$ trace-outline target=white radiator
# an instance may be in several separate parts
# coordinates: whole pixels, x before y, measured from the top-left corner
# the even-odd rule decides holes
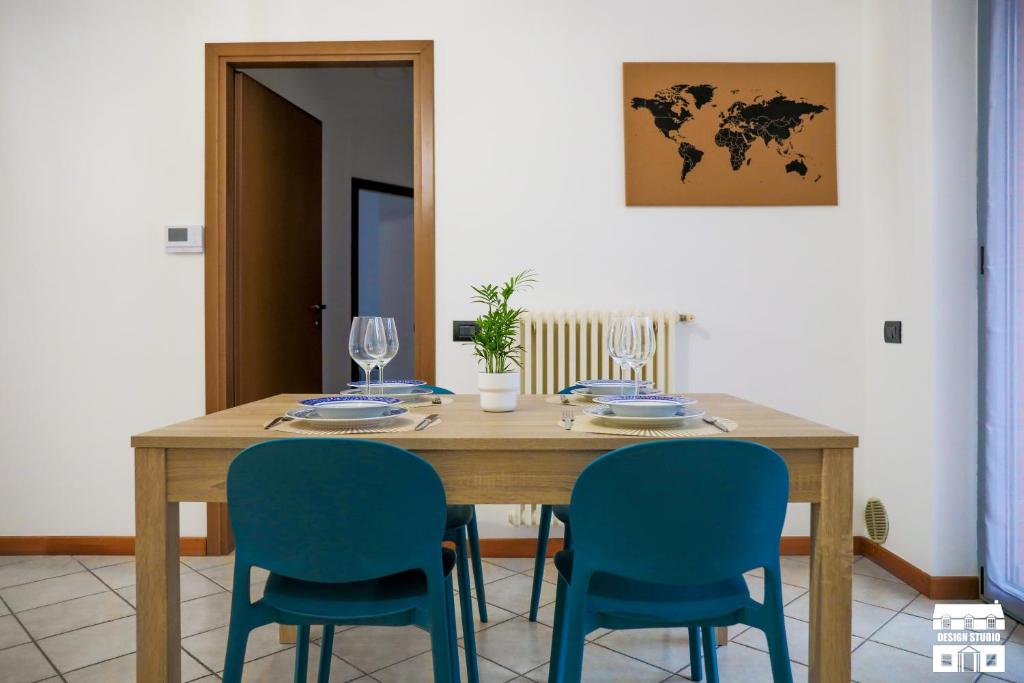
[[[691,315],[673,312],[633,311],[582,312],[531,312],[524,314],[520,326],[520,337],[523,348],[521,375],[521,394],[553,394],[583,378],[617,378],[617,370],[605,347],[605,331],[609,321],[617,317],[636,315],[650,316],[655,324],[657,347],[653,359],[642,370],[641,377],[653,380],[658,388],[670,392],[674,390],[672,361],[676,346],[676,327],[679,322],[693,320]]]
[[[693,315],[659,311],[584,311],[580,312],[528,312],[522,317],[520,327],[520,342],[523,347],[521,374],[521,394],[554,394],[580,379],[595,378],[616,378],[618,372],[605,347],[605,330],[610,321],[617,317],[636,315],[651,316],[655,326],[657,346],[653,359],[642,370],[641,377],[652,380],[659,389],[670,392],[675,390],[672,362],[676,349],[676,327],[678,323],[692,321]],[[516,505],[507,515],[510,526],[537,526],[539,522],[539,505]],[[631,377],[627,369],[623,377]]]

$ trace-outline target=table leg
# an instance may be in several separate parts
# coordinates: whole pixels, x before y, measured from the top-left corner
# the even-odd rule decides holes
[[[822,449],[821,500],[811,506],[811,542],[809,677],[810,683],[834,683],[851,680],[852,565],[853,561],[852,516],[853,460],[851,449]]]
[[[137,680],[155,683],[181,683],[180,633],[179,518],[178,503],[167,502],[166,450],[157,448],[136,448],[135,453],[136,559],[137,571]]]

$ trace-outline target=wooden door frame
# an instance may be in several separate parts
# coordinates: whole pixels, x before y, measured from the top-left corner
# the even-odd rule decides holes
[[[386,65],[410,65],[413,70],[414,177],[414,310],[417,345],[414,354],[415,375],[433,384],[435,380],[435,345],[434,94],[433,41],[349,41],[343,42],[221,43],[205,44],[205,303],[206,411],[214,412],[234,406],[234,306],[233,277],[235,262],[232,217],[234,193],[232,178],[233,73],[236,69],[261,67],[294,68]],[[225,505],[207,504],[207,553],[224,554],[233,548]]]

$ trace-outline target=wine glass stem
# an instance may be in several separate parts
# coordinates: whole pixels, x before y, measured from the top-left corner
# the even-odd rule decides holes
[[[384,373],[383,375],[384,367],[384,363],[380,363],[378,367],[379,367],[379,377],[380,389],[382,396],[384,393]]]
[[[640,394],[640,366],[634,367],[634,385],[635,389],[634,391],[634,395],[639,396]]]
[[[370,385],[371,379],[372,365],[363,366],[364,371],[365,383],[365,392],[368,397],[370,394]]]

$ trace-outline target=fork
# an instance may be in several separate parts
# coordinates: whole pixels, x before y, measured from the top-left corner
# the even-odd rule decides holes
[[[562,411],[562,417],[561,421],[563,428],[567,430],[571,430],[574,422],[574,412],[572,408],[564,408]]]

